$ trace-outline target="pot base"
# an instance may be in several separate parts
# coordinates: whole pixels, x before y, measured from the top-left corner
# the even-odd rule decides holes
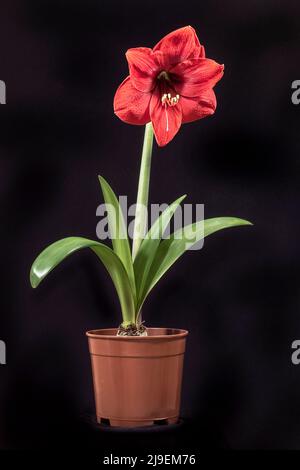
[[[180,418],[177,416],[163,419],[149,420],[151,419],[145,420],[136,420],[116,419],[112,419],[97,417],[97,423],[103,425],[114,427],[132,428],[149,426],[158,425],[165,425],[176,424]]]

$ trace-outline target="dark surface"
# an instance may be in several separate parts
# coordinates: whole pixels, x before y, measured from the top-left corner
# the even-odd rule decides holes
[[[190,203],[205,203],[205,217],[232,215],[251,220],[256,225],[226,231],[208,239],[202,251],[185,255],[154,291],[143,311],[148,325],[187,328],[190,332],[186,356],[181,415],[185,418],[184,431],[163,436],[177,450],[184,439],[196,446],[218,449],[300,448],[300,368],[291,364],[291,342],[300,337],[299,292],[300,257],[299,242],[299,120],[300,108],[291,104],[291,82],[299,78],[299,35],[300,7],[298,1],[256,0],[242,2],[238,0],[125,2],[90,0],[71,1],[3,0],[0,9],[0,77],[7,85],[7,105],[0,108],[1,275],[0,338],[7,343],[7,365],[0,368],[0,448],[55,448],[69,445],[109,451],[120,439],[107,433],[102,435],[82,419],[83,413],[93,414],[94,407],[90,366],[85,330],[117,326],[120,321],[119,305],[109,279],[95,257],[88,252],[77,254],[67,260],[35,291],[31,290],[28,278],[31,263],[39,251],[52,241],[72,234],[95,238],[96,208],[102,201],[97,175],[104,175],[119,195],[127,194],[131,203],[135,201],[143,129],[123,124],[113,115],[112,102],[116,88],[128,72],[124,54],[129,47],[154,45],[163,35],[180,26],[193,24],[206,48],[207,55],[225,64],[225,76],[217,87],[218,107],[215,116],[183,127],[173,142],[163,149],[154,148],[150,197],[152,202],[169,202],[186,192]],[[141,435],[142,445],[156,446],[157,435]],[[128,436],[122,442],[132,442]]]
[[[156,425],[139,428],[122,429],[98,424],[92,415],[82,416],[82,424],[85,428],[86,439],[87,445],[93,450],[100,450],[99,445],[101,441],[101,449],[110,449],[116,453],[130,449],[134,456],[134,448],[142,454],[152,451],[157,454],[157,451],[168,453],[177,450],[195,451],[212,450],[216,445],[223,450],[228,449],[226,443],[217,439],[216,435],[212,433],[210,429],[203,429],[201,423],[196,423],[190,420],[186,420],[180,419],[177,424],[169,425]]]

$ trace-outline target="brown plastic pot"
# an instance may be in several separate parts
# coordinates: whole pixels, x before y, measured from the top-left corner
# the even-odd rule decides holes
[[[98,423],[104,422],[112,426],[131,427],[145,426],[160,423],[176,423],[179,418],[182,375],[186,338],[188,331],[179,329],[157,328],[147,328],[148,336],[116,336],[116,329],[106,329],[87,331],[91,358],[97,419]]]

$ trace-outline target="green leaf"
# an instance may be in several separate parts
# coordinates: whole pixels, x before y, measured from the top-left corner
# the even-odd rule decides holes
[[[135,320],[135,304],[134,297],[129,279],[123,264],[117,255],[112,249],[101,243],[80,237],[68,237],[52,244],[42,251],[33,263],[30,273],[30,281],[33,288],[36,288],[40,283],[60,262],[73,253],[83,248],[89,248],[96,253],[106,268],[111,277],[117,291],[121,306],[124,324],[133,323]]]
[[[110,186],[102,176],[99,176],[99,179],[106,207],[107,212],[110,235],[112,239],[113,249],[122,262],[128,275],[134,297],[136,300],[136,290],[134,272],[128,235],[121,207],[115,194]]]
[[[242,219],[231,217],[220,217],[197,222],[178,230],[171,235],[169,239],[163,240],[159,246],[154,260],[152,264],[142,293],[140,297],[140,308],[149,293],[164,274],[186,250],[190,248],[200,240],[217,231],[235,226],[252,225],[250,222]]]
[[[183,195],[166,208],[153,224],[141,244],[134,262],[134,266],[137,294],[137,304],[139,305],[140,294],[143,292],[150,268],[154,259],[162,237],[171,219],[179,205],[187,195]]]

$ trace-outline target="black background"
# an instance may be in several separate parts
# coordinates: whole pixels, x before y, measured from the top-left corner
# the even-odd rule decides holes
[[[140,434],[140,446],[158,448],[162,436],[168,436],[164,443],[175,450],[189,441],[192,448],[263,449],[300,449],[300,368],[291,363],[291,342],[300,337],[299,251],[299,108],[291,103],[291,82],[299,78],[300,2],[287,0],[136,1],[65,0],[33,1],[3,0],[0,7],[0,78],[7,84],[7,105],[0,108],[1,277],[0,338],[7,342],[7,366],[0,366],[0,447],[5,448],[39,448],[75,445],[107,452],[122,441],[129,447],[133,435],[98,432],[90,422],[94,407],[90,365],[85,330],[116,325],[120,322],[118,300],[104,270],[90,252],[79,253],[67,260],[34,292],[29,286],[29,269],[37,253],[52,241],[72,234],[95,238],[96,208],[102,201],[97,175],[102,173],[119,195],[128,194],[130,204],[135,202],[143,128],[124,124],[114,116],[112,106],[115,90],[128,71],[124,54],[129,47],[152,46],[165,34],[179,27],[190,24],[195,27],[208,56],[225,65],[225,76],[217,86],[218,109],[214,116],[185,126],[167,148],[154,148],[150,197],[152,202],[170,202],[183,193],[188,193],[187,203],[205,203],[205,217],[233,215],[251,220],[255,225],[225,231],[208,239],[203,250],[186,254],[155,289],[143,311],[148,325],[187,328],[190,332],[186,356],[182,403],[184,432]]]

